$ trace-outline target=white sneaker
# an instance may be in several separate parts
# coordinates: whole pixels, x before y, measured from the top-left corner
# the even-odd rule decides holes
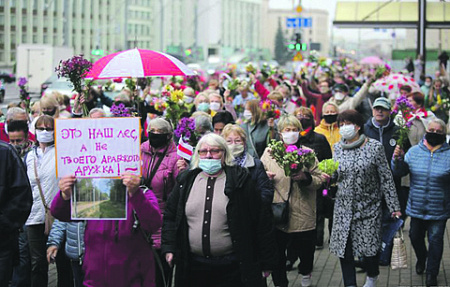
[[[376,287],[376,283],[378,278],[378,276],[372,277],[367,276],[366,279],[366,281],[363,287]]]
[[[312,282],[311,274],[307,275],[303,275],[302,277],[301,284],[302,287],[307,287],[311,286]]]

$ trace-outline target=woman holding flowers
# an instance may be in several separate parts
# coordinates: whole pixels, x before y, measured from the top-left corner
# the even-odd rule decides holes
[[[316,192],[322,182],[321,173],[317,168],[318,162],[312,150],[298,145],[299,133],[303,130],[300,122],[294,115],[283,115],[278,122],[278,129],[281,142],[273,142],[272,147],[265,150],[261,160],[273,182],[275,192],[274,193],[273,203],[289,201],[289,221],[285,224],[277,224],[275,232],[278,245],[278,264],[272,275],[275,286],[288,287],[288,280],[286,274],[286,248],[290,239],[297,246],[293,249],[298,250],[298,257],[300,258],[299,271],[302,276],[302,286],[311,286],[311,273],[313,265],[316,235]]]
[[[412,122],[408,136],[412,146],[417,145],[422,139],[426,132],[426,127],[429,121],[436,118],[433,112],[426,110],[424,106],[425,104],[425,99],[424,95],[420,92],[413,92],[406,96],[408,100],[411,105],[411,111],[406,116],[409,122]]]
[[[168,197],[175,184],[176,178],[179,172],[177,165],[178,156],[177,155],[177,149],[173,141],[173,132],[172,125],[164,119],[160,118],[155,118],[149,122],[148,129],[149,140],[143,143],[141,146],[143,166],[143,184],[152,190],[158,200],[160,211],[164,212]],[[161,228],[158,231],[152,234],[153,245],[159,255],[160,254],[161,242]],[[155,272],[156,286],[164,286],[160,270],[156,264],[156,268]],[[163,266],[166,280],[170,280],[170,268],[162,257]]]
[[[374,139],[366,138],[363,132],[364,122],[362,115],[355,110],[347,110],[339,114],[338,121],[342,138],[334,147],[334,159],[339,162],[337,183],[338,187],[334,207],[333,224],[330,243],[330,252],[339,257],[345,286],[356,286],[356,276],[354,256],[364,257],[367,269],[367,277],[364,287],[370,287],[375,286],[379,273],[379,253],[381,245],[381,219],[382,215],[381,202],[383,196],[392,216],[400,216],[400,207],[391,172],[385,156],[383,145]]]

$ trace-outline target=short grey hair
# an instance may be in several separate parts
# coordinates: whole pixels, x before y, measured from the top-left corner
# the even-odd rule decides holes
[[[297,117],[291,114],[286,114],[288,115],[283,115],[281,116],[277,125],[278,132],[282,132],[284,128],[288,126],[292,126],[296,127],[301,131],[303,130],[302,126],[300,122],[297,118]]]
[[[225,166],[233,166],[234,164],[234,158],[230,151],[226,142],[225,139],[218,135],[213,133],[209,133],[209,134],[204,135],[199,141],[196,146],[192,159],[191,164],[191,169],[195,169],[199,167],[199,163],[200,159],[198,152],[200,148],[201,148],[203,144],[207,144],[211,146],[221,148],[224,152],[224,156],[223,154],[224,162]]]
[[[25,110],[19,107],[12,107],[8,109],[6,115],[6,121],[13,120],[14,120],[15,116],[20,114],[21,115],[25,114],[28,118],[28,116]]]
[[[101,108],[94,108],[90,110],[89,115],[90,116],[95,113],[101,113],[105,118],[106,116],[106,112]]]
[[[435,119],[430,120],[427,125],[427,131],[429,127],[429,126],[431,123],[435,123],[439,125],[440,125],[444,132],[444,134],[447,134],[447,127],[444,121],[438,118],[433,118]]]
[[[173,133],[173,128],[171,124],[166,120],[162,118],[156,118],[151,120],[150,121],[147,129],[149,132],[151,128],[155,128],[162,131],[162,133]]]
[[[201,128],[202,130],[209,131],[213,131],[212,121],[211,116],[207,115],[199,115],[195,117],[195,123],[196,129]]]

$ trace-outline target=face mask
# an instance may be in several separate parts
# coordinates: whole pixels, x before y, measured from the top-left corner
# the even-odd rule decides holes
[[[343,100],[345,96],[344,94],[340,92],[336,92],[334,95],[335,99],[338,100]]]
[[[356,136],[357,132],[355,126],[356,125],[351,124],[349,125],[345,125],[341,126],[339,132],[342,137],[346,140],[348,140],[352,139]]]
[[[245,149],[244,145],[240,144],[232,144],[228,146],[231,152],[234,157],[240,156],[244,151]]]
[[[312,126],[311,120],[309,119],[301,119],[300,121],[303,128],[304,129],[306,129]]]
[[[48,110],[46,111],[41,112],[45,115],[52,116],[52,117],[54,116],[56,112],[56,108],[53,108],[55,109],[48,111]]]
[[[210,104],[208,103],[200,103],[197,108],[197,110],[201,111],[206,112],[210,109]]]
[[[337,118],[337,114],[327,114],[329,115],[324,115],[323,117],[325,121],[327,124],[331,124],[335,122],[336,122]]]
[[[220,108],[220,103],[214,102],[213,101],[210,105],[210,109],[214,111],[218,111]]]
[[[292,145],[296,143],[298,140],[299,136],[299,132],[284,132],[286,133],[282,133],[283,142],[288,145]]]
[[[149,135],[149,141],[151,146],[156,149],[160,148],[166,145],[168,141],[168,138],[169,134],[158,134],[150,132]]]
[[[319,89],[320,93],[324,94],[328,92],[329,92],[329,88],[327,87],[320,87]]]
[[[251,111],[247,110],[245,110],[243,114],[244,119],[249,120],[253,119],[252,118],[252,114]]]
[[[199,163],[199,167],[206,173],[212,175],[212,174],[216,174],[218,172],[222,169],[222,164],[221,159],[200,159]]]
[[[436,134],[438,133],[427,132],[425,136],[426,141],[433,147],[444,143],[446,138],[446,135]]]
[[[43,143],[50,143],[54,141],[54,135],[53,131],[45,131],[36,130],[36,138],[38,142]]]
[[[432,86],[431,85],[431,82],[425,82],[425,86],[428,87]]]
[[[184,99],[185,103],[188,103],[189,104],[193,102],[194,100],[194,98],[187,96],[185,96]]]

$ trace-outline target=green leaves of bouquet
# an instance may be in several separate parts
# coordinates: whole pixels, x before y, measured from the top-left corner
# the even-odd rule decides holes
[[[300,148],[294,145],[290,145],[286,147],[282,141],[272,140],[269,144],[269,148],[271,148],[271,154],[277,163],[284,171],[286,176],[288,177],[304,168],[309,169],[314,165],[315,161],[315,154],[312,150],[308,149]]]
[[[326,174],[330,176],[332,176],[334,172],[335,172],[338,170],[339,162],[332,159],[327,159],[320,162],[319,162],[318,166],[319,170]]]

